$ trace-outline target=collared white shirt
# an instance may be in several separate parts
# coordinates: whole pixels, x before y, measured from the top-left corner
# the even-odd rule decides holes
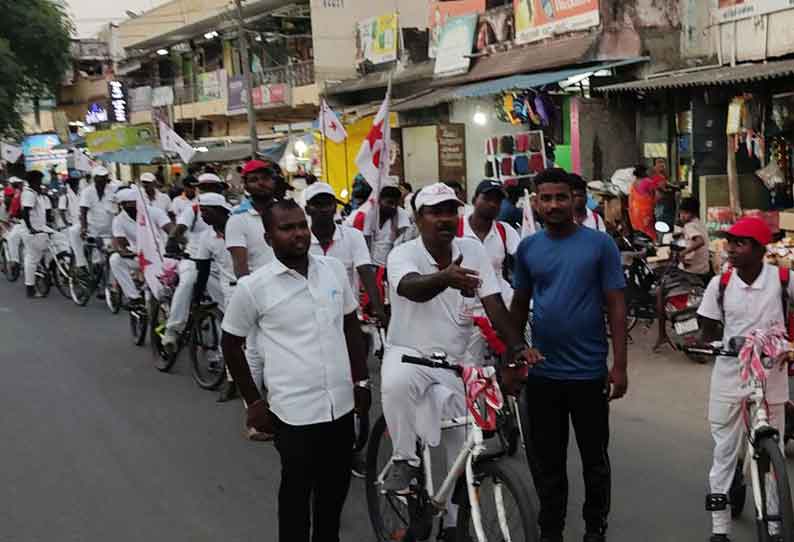
[[[222,327],[225,332],[241,337],[247,337],[253,329],[257,329],[258,348],[265,360],[264,372],[270,407],[276,416],[289,425],[306,425],[333,421],[349,413],[354,407],[352,375],[344,331],[344,316],[356,311],[358,304],[349,286],[344,268],[338,259],[309,255],[308,277],[304,277],[276,259],[240,281],[227,308]]]
[[[91,235],[110,236],[112,231],[112,223],[114,215],[113,195],[120,185],[114,181],[107,184],[103,193],[103,197],[100,199],[94,184],[89,185],[81,192],[80,199],[80,208],[88,208],[87,215],[88,230]]]
[[[606,233],[606,226],[602,218],[594,210],[586,209],[586,218],[580,225],[594,230],[599,231]]]
[[[238,281],[234,271],[231,255],[226,248],[224,236],[219,235],[213,228],[209,228],[200,234],[198,245],[198,249],[195,257],[199,260],[212,260],[211,274],[215,273],[217,278],[228,285],[234,284]]]
[[[191,258],[196,258],[199,247],[200,240],[203,233],[211,229],[204,221],[198,208],[198,203],[188,206],[178,215],[176,224],[187,227],[186,233],[187,241],[186,251]]]
[[[381,226],[380,224],[373,224],[377,214],[372,209],[367,213],[363,232],[365,236],[371,236],[371,253],[373,263],[378,266],[385,266],[389,254],[393,248],[400,231],[408,229],[411,225],[410,215],[403,209],[398,207],[396,215]]]
[[[757,329],[767,329],[776,322],[784,323],[781,283],[777,267],[765,263],[762,271],[752,285],[746,285],[734,269],[724,293],[724,322],[723,342],[726,346],[731,338],[745,336]],[[717,357],[712,374],[710,394],[711,401],[726,402],[735,402],[748,395],[750,389],[741,381],[738,358]],[[768,372],[767,389],[767,399],[769,403],[776,404],[784,403],[789,396],[787,371],[776,368]],[[720,275],[711,280],[704,294],[703,300],[698,310],[698,315],[714,320],[723,321],[718,301]],[[789,300],[794,299],[794,282],[789,282]]]
[[[358,292],[357,269],[362,266],[371,264],[370,254],[363,234],[357,229],[343,225],[337,225],[330,246],[325,251],[316,237],[312,232],[310,252],[316,255],[322,255],[338,259],[344,266],[347,273],[350,286],[354,292]]]
[[[457,290],[448,288],[428,302],[417,303],[399,295],[397,291],[401,280],[407,275],[414,273],[429,275],[440,271],[436,262],[427,250],[420,237],[395,248],[389,255],[387,269],[392,313],[388,334],[388,343],[394,346],[412,349],[427,357],[438,351],[446,352],[451,362],[461,362],[464,358],[466,349],[474,329],[472,317],[474,308],[480,299],[501,293],[501,288],[482,243],[468,239],[454,239],[452,243],[452,261],[463,254],[462,266],[477,271],[482,281],[475,298],[466,298]]]
[[[122,211],[113,219],[112,228],[112,234],[114,238],[126,238],[130,246],[130,250],[134,251],[137,246],[137,232],[138,226],[137,221],[132,219],[126,212]],[[157,232],[159,233],[161,241],[165,241],[165,231],[161,228],[170,223],[170,219],[165,212],[158,208],[150,207],[148,209],[149,217],[153,224],[158,228]],[[164,243],[160,248],[164,251]]]
[[[249,274],[273,261],[275,257],[272,249],[265,240],[265,230],[260,214],[252,208],[246,210],[238,207],[232,213],[227,223],[225,233],[227,249],[239,247],[247,249]]]
[[[170,197],[166,194],[156,189],[154,198],[150,198],[148,194],[145,194],[145,198],[149,206],[157,208],[167,213],[171,206],[171,201]]]
[[[182,194],[172,200],[170,206],[169,211],[175,215],[175,217],[179,217],[182,212],[185,209],[192,206],[196,201],[196,199],[189,199],[183,194]]]
[[[66,185],[66,192],[59,197],[58,209],[66,212],[66,215],[71,225],[80,224],[80,199],[79,192],[75,193],[70,186]]]
[[[515,255],[520,241],[519,235],[513,227],[504,222],[499,222],[505,233],[505,239],[503,241],[495,220],[490,231],[482,241],[471,227],[468,215],[463,220],[463,225],[462,238],[471,239],[481,243],[485,249],[498,280],[500,281],[504,301],[508,306],[512,297],[512,287],[503,277],[503,269],[504,261],[507,255]]]
[[[29,209],[29,214],[30,224],[33,229],[39,231],[45,230],[47,226],[47,221],[46,212],[52,208],[51,202],[48,196],[41,194],[26,186],[23,191],[21,197],[21,207]]]

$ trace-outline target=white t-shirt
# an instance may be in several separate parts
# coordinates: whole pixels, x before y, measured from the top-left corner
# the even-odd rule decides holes
[[[101,199],[99,197],[96,188],[94,184],[89,185],[81,192],[80,199],[80,207],[88,209],[87,215],[88,229],[90,235],[106,237],[111,235],[112,231],[112,223],[114,215],[113,196],[120,184],[114,182],[109,182],[106,186]]]
[[[724,293],[725,322],[722,342],[727,346],[730,338],[744,336],[757,329],[766,329],[776,322],[784,323],[781,283],[777,266],[764,264],[763,270],[752,285],[745,284],[734,269]],[[717,357],[711,378],[710,398],[712,402],[735,402],[747,396],[751,389],[741,380],[738,359],[730,357]],[[789,397],[787,370],[774,369],[768,373],[767,390],[767,399],[769,403],[776,404],[784,403]],[[716,276],[709,283],[698,311],[698,315],[714,320],[723,321],[723,316],[718,303],[720,276]],[[789,300],[794,300],[794,282],[789,281]]]
[[[597,231],[606,232],[606,226],[602,218],[594,210],[587,209],[586,214],[586,218],[580,225]]]
[[[187,229],[186,234],[187,242],[186,251],[191,258],[195,258],[198,251],[201,237],[204,232],[211,229],[204,221],[200,212],[197,212],[197,205],[189,205],[178,215],[176,224],[185,226]]]
[[[214,229],[209,228],[199,235],[198,249],[195,258],[199,260],[212,260],[211,274],[217,272],[217,278],[229,285],[237,283],[237,278],[234,272],[233,264],[230,253],[226,248],[224,237],[218,235]]]
[[[286,423],[297,426],[329,422],[348,414],[354,408],[352,376],[344,331],[344,316],[357,311],[358,303],[349,286],[344,268],[338,259],[309,255],[308,278],[286,267],[277,259],[240,280],[227,308],[222,326],[225,332],[245,338],[255,329],[259,349],[265,360],[264,374],[268,390],[268,399],[272,412]]]
[[[512,299],[513,291],[512,286],[504,279],[503,270],[504,261],[507,255],[515,255],[520,241],[519,235],[512,226],[504,222],[499,222],[505,233],[504,242],[494,221],[490,231],[484,240],[481,241],[471,227],[468,217],[463,219],[463,233],[462,238],[471,239],[481,243],[489,257],[491,264],[498,279],[501,285],[503,297],[506,305],[509,305]]]
[[[249,274],[273,261],[275,257],[272,249],[265,240],[265,232],[262,220],[258,212],[253,208],[246,210],[237,208],[232,213],[227,223],[225,233],[227,249],[239,247],[247,249]]]
[[[438,351],[446,352],[451,362],[463,362],[468,343],[474,330],[473,312],[480,299],[501,293],[501,287],[482,243],[469,239],[454,239],[452,243],[452,261],[463,255],[462,266],[477,271],[482,282],[475,298],[464,297],[460,291],[448,288],[428,302],[416,303],[396,293],[401,280],[410,273],[429,275],[440,271],[436,262],[427,250],[420,237],[395,248],[389,256],[387,268],[392,312],[388,334],[389,345],[411,349],[425,356],[429,356]]]
[[[68,185],[64,194],[59,197],[58,209],[65,211],[70,224],[73,225],[80,224],[80,198],[79,193],[75,193]]]
[[[398,207],[396,215],[381,226],[372,222],[376,217],[376,212],[370,211],[367,213],[363,232],[365,236],[371,236],[371,253],[373,263],[378,266],[385,266],[388,256],[395,244],[395,242],[401,231],[408,229],[411,225],[410,215],[403,209]]]
[[[137,232],[138,226],[137,221],[132,219],[126,212],[122,211],[113,219],[112,226],[112,234],[114,238],[126,238],[130,246],[130,250],[134,251],[137,246]],[[165,231],[161,228],[170,223],[170,219],[165,212],[158,208],[150,207],[148,209],[149,216],[152,222],[158,229],[157,231],[161,241],[165,241]],[[164,243],[160,248],[164,250]]]
[[[30,225],[35,230],[42,231],[46,229],[47,225],[47,221],[46,212],[52,208],[50,200],[48,196],[39,193],[28,187],[25,187],[22,193],[21,200],[22,207],[30,209],[29,212]]]
[[[150,207],[154,207],[159,209],[167,213],[171,206],[171,201],[170,197],[166,194],[156,189],[154,198],[149,198],[148,194],[146,194],[146,200]]]
[[[310,253],[317,255],[322,255],[338,259],[344,266],[347,273],[350,285],[354,292],[358,292],[357,268],[366,265],[371,265],[370,254],[363,235],[359,230],[343,225],[336,225],[331,245],[325,252],[318,239],[312,234]]]
[[[182,212],[187,208],[192,206],[195,202],[196,204],[195,197],[193,200],[189,199],[183,194],[172,200],[169,211],[175,215],[175,217],[179,217]]]

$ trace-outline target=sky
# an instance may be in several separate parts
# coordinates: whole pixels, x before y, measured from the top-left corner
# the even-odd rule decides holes
[[[120,22],[126,18],[125,11],[130,10],[138,12],[152,8],[168,0],[66,0],[73,14],[73,20],[77,29],[77,36],[82,38],[94,36],[102,26],[110,22]]]

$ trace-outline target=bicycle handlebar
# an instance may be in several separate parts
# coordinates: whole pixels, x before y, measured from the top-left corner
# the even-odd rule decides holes
[[[403,355],[402,362],[405,363],[423,366],[431,368],[448,370],[454,372],[460,376],[463,370],[461,366],[444,361],[434,360],[418,357],[406,355]]]

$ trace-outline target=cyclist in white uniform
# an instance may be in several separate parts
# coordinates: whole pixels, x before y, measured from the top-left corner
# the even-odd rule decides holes
[[[160,209],[167,214],[171,206],[171,200],[168,195],[160,191],[157,186],[157,179],[155,175],[147,172],[142,174],[140,177],[140,181],[142,184],[145,191],[147,204],[151,207],[154,207]]]
[[[27,173],[27,185],[24,189],[22,195],[22,216],[26,227],[26,231],[22,238],[25,250],[24,263],[24,279],[28,298],[39,297],[35,290],[35,275],[37,266],[47,248],[48,238],[47,232],[49,229],[47,225],[48,215],[52,208],[49,197],[41,193],[43,174],[38,171],[31,171]]]
[[[78,268],[86,269],[87,263],[81,242],[88,237],[107,239],[112,238],[112,224],[114,213],[113,196],[119,187],[118,183],[109,179],[109,172],[104,166],[98,166],[92,171],[93,183],[85,188],[80,195],[80,231],[77,239],[72,238],[72,244],[75,255],[75,263]]]

